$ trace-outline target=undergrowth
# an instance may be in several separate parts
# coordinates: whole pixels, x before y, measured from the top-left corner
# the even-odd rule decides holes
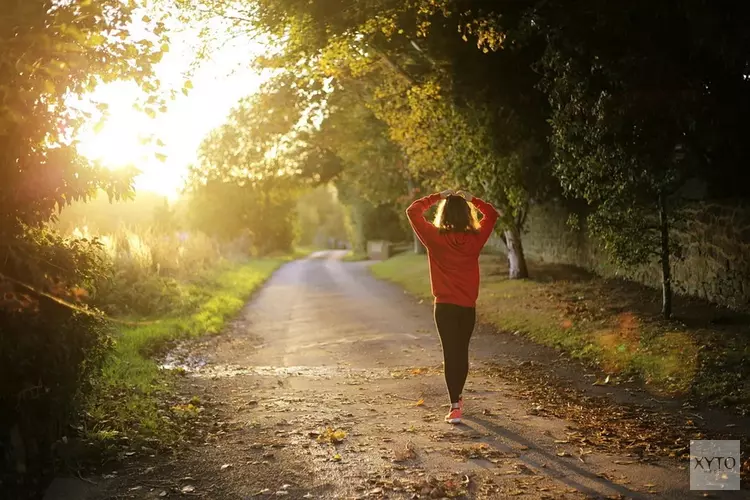
[[[178,405],[171,397],[175,375],[161,369],[156,359],[177,341],[219,333],[226,322],[239,312],[249,297],[287,258],[256,259],[240,264],[227,264],[211,272],[205,273],[199,280],[183,285],[196,300],[192,311],[153,320],[146,320],[136,326],[121,327],[115,338],[115,347],[105,362],[102,376],[98,381],[87,407],[85,433],[87,437],[106,447],[126,439],[130,447],[140,443],[157,443],[168,446],[178,441],[184,433],[184,420],[190,416],[183,405]]]

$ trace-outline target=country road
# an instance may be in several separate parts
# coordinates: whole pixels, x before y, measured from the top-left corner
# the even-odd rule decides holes
[[[156,459],[91,489],[85,498],[196,498],[220,500],[258,498],[448,498],[463,494],[462,498],[578,499],[583,498],[701,498],[703,494],[689,491],[687,468],[667,459],[655,464],[634,463],[631,457],[578,448],[565,443],[570,422],[530,412],[518,397],[519,387],[493,373],[487,362],[503,356],[503,345],[494,334],[478,330],[472,342],[472,370],[467,381],[465,423],[455,427],[443,422],[447,404],[442,376],[440,346],[434,330],[430,304],[419,302],[394,285],[372,278],[365,263],[341,262],[342,252],[319,252],[306,259],[284,265],[260,290],[226,332],[190,348],[183,391],[217,407],[219,419],[200,445],[169,459]]]

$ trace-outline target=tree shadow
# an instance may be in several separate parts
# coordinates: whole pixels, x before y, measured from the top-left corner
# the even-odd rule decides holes
[[[541,472],[552,479],[589,496],[601,499],[603,492],[607,497],[620,495],[635,500],[653,498],[653,495],[645,495],[605,479],[598,475],[577,465],[565,461],[540,448],[537,444],[497,424],[479,416],[471,415],[464,419],[465,423],[473,423],[496,436],[528,448],[531,452],[517,458],[527,466],[535,469],[537,473]],[[599,488],[584,484],[577,478],[583,478]],[[497,449],[497,446],[491,443],[485,442],[489,446],[493,447],[498,451],[508,451]],[[466,428],[475,431],[470,425],[466,425]],[[681,492],[671,490],[670,493],[676,494]]]
[[[512,311],[525,319],[525,310],[543,309],[551,318],[560,318],[560,324],[568,328],[575,325],[589,332],[594,347],[605,350],[612,366],[602,366],[606,371],[621,371],[619,352],[630,352],[640,367],[644,379],[658,379],[663,388],[651,387],[664,395],[693,397],[697,403],[730,408],[737,413],[750,412],[750,386],[737,381],[750,378],[750,353],[746,348],[750,340],[750,311],[734,311],[699,298],[677,295],[673,298],[673,318],[665,321],[661,313],[661,290],[623,279],[603,278],[577,267],[529,260],[530,277],[526,282],[537,286],[511,290],[514,298],[525,296],[525,304],[519,300]],[[506,258],[502,255],[482,255],[481,265],[485,281],[503,289],[508,283]],[[679,382],[673,383],[667,379],[669,373],[677,371],[681,367]],[[557,325],[547,325],[553,330]]]

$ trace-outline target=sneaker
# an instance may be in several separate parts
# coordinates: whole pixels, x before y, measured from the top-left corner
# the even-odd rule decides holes
[[[445,422],[452,424],[460,424],[462,416],[462,410],[459,406],[458,408],[452,408],[449,413],[445,418]]]

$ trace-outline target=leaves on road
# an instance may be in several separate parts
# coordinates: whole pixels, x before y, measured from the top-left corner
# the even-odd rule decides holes
[[[346,438],[347,434],[345,431],[338,429],[334,429],[328,426],[324,431],[317,436],[317,441],[320,443],[325,443],[338,444],[342,442]]]

